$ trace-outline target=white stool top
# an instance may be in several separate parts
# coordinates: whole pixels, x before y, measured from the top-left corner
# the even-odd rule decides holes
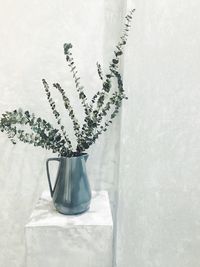
[[[26,225],[26,227],[43,227],[47,226],[54,227],[70,228],[74,226],[91,226],[98,225],[105,226],[113,226],[112,216],[111,213],[109,199],[107,191],[92,191],[92,198],[91,202],[90,209],[84,213],[77,215],[64,215],[57,212],[54,206],[51,197],[48,191],[43,192],[32,213],[30,217],[29,221]]]

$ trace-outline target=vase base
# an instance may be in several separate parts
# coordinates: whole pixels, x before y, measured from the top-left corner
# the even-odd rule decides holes
[[[67,207],[57,203],[54,203],[54,205],[57,211],[62,214],[65,215],[78,215],[83,213],[89,210],[90,206],[90,200],[89,202],[81,204],[82,205],[77,206],[72,208],[73,207]]]

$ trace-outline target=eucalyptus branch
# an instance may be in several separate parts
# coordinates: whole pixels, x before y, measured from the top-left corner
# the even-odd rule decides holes
[[[97,71],[100,79],[103,80],[103,75],[101,66],[98,62],[96,63],[97,67]]]
[[[93,116],[89,118],[87,117],[85,118],[85,122],[82,128],[82,132],[81,134],[85,136],[85,140],[87,140],[90,144],[92,139],[93,140],[94,135],[98,136],[103,132],[101,131],[98,135],[94,133],[96,128],[99,126],[103,118],[103,117],[107,116],[108,111],[110,110],[112,106],[116,106],[115,109],[119,109],[120,106],[123,99],[127,99],[126,95],[124,94],[123,83],[121,76],[119,72],[115,70],[112,70],[113,76],[115,76],[117,80],[118,84],[118,92],[114,92],[107,102],[101,110],[101,112],[99,107],[95,110],[93,110],[92,115]],[[111,120],[114,119],[113,115],[111,119]]]
[[[86,134],[85,139],[86,145],[87,143],[87,148],[93,143],[94,143],[99,136],[101,134],[106,131],[108,127],[112,122],[112,121],[116,116],[121,106],[122,102],[123,99],[127,99],[127,98],[124,94],[122,95],[116,92],[115,94],[110,100],[102,111],[97,117],[90,121],[90,124],[94,127],[87,127],[82,130],[84,130]],[[111,113],[110,118],[111,119],[105,121],[104,126],[100,125],[101,122],[104,116],[108,115],[108,111],[111,109],[112,105],[115,105],[114,111]],[[100,126],[100,130],[99,128]]]
[[[59,125],[60,129],[65,140],[68,145],[69,149],[70,151],[71,149],[71,154],[73,150],[71,142],[69,138],[66,133],[64,126],[61,124],[61,120],[59,112],[56,110],[56,106],[55,103],[51,97],[51,92],[50,94],[49,86],[45,79],[42,79],[43,84],[44,86],[48,101],[55,117],[58,125]]]
[[[90,104],[92,104],[91,105],[93,109],[93,106],[96,101],[98,102],[98,106],[101,107],[105,98],[105,95],[108,94],[111,88],[111,81],[110,81],[113,76],[113,71],[115,71],[118,69],[120,60],[119,60],[121,55],[122,57],[123,53],[123,48],[126,44],[127,43],[128,33],[131,26],[132,16],[135,10],[136,9],[132,9],[129,13],[125,18],[125,21],[123,35],[120,37],[121,41],[119,41],[116,47],[117,48],[114,52],[114,57],[109,65],[110,73],[109,72],[106,76],[106,80],[103,84],[102,90],[97,92],[93,97]]]
[[[95,144],[95,142],[102,133],[107,131],[110,124],[112,124],[112,121],[117,115],[121,106],[121,101],[119,101],[117,106],[115,106],[115,108],[111,115],[110,114],[110,119],[105,121],[104,125],[101,125],[99,130],[98,128],[97,131],[93,136],[91,140],[91,141],[88,142],[88,147],[90,147],[94,142]]]
[[[92,117],[90,113],[90,115],[85,117],[85,122],[82,128],[82,134],[83,136],[85,131],[85,138],[91,138],[94,132],[94,128],[98,126],[101,121],[103,117],[107,115],[107,111],[110,109],[111,105],[115,105],[115,97],[117,100],[120,96],[123,99],[127,97],[123,93],[124,91],[123,86],[123,82],[121,76],[117,70],[119,66],[119,59],[123,52],[123,48],[126,44],[131,21],[132,19],[132,15],[135,10],[133,8],[125,18],[125,22],[124,26],[125,26],[123,34],[120,38],[121,40],[116,47],[117,48],[114,52],[114,57],[109,65],[110,72],[104,76],[107,78],[104,81],[101,72],[101,66],[97,63],[98,72],[101,80],[103,80],[103,85],[102,90],[97,92],[93,97],[91,101],[90,106],[92,113]],[[112,84],[111,79],[116,77],[118,84],[118,95],[114,92],[106,104],[104,104],[105,100],[110,92]],[[94,108],[95,101],[97,106],[95,110]]]
[[[102,133],[107,131],[110,124],[112,124],[113,120],[117,115],[119,112],[121,105],[121,100],[123,99],[119,98],[116,104],[114,111],[111,113],[110,118],[111,119],[106,120],[106,121],[103,126],[102,124],[100,127],[100,129],[98,129],[96,133],[93,135],[92,142],[89,143],[89,147],[98,139],[99,135],[103,134]]]
[[[74,59],[72,56],[72,52],[71,54],[70,49],[72,48],[72,44],[70,43],[65,43],[64,46],[64,53],[66,56],[66,60],[70,69],[70,70],[72,73],[73,78],[75,83],[76,89],[79,95],[79,99],[81,100],[82,105],[84,108],[85,114],[89,115],[89,106],[87,102],[87,98],[84,92],[84,88],[81,84],[80,86],[80,76],[79,78],[77,68],[75,64]]]
[[[65,108],[68,110],[69,117],[70,117],[72,121],[75,134],[75,135],[77,138],[78,145],[80,143],[81,135],[80,129],[80,125],[77,118],[76,117],[74,111],[72,107],[69,99],[66,95],[64,90],[60,85],[59,83],[54,83],[53,86],[61,93]]]
[[[25,143],[33,144],[35,146],[39,146],[46,149],[50,150],[54,153],[58,152],[58,153],[63,155],[68,153],[67,149],[62,149],[66,142],[61,136],[58,129],[55,129],[51,124],[40,118],[36,118],[34,114],[32,114],[28,111],[23,112],[21,109],[10,112],[5,112],[2,116],[0,120],[0,130],[6,133],[13,144],[17,144],[17,139]],[[17,126],[24,127],[25,129],[18,129]],[[27,132],[27,126],[29,128],[29,132]]]

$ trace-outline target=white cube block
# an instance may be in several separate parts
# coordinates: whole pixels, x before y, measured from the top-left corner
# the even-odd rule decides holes
[[[38,202],[32,214],[28,223],[25,227],[27,260],[27,264],[26,267],[104,267],[112,267],[112,251],[113,229],[113,225],[109,202],[108,193],[105,191],[101,191],[97,192],[92,192],[92,199],[90,209],[85,213],[78,215],[63,215],[57,212],[54,207],[49,193],[44,192]]]

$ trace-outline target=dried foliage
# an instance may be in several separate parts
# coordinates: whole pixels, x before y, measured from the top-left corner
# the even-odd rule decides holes
[[[97,70],[99,77],[102,82],[102,87],[89,102],[81,84],[76,65],[71,51],[72,47],[72,43],[64,44],[64,52],[67,64],[72,74],[77,92],[85,113],[85,117],[83,125],[81,126],[76,116],[68,98],[64,90],[59,83],[54,83],[53,87],[61,94],[64,105],[73,124],[74,133],[76,138],[77,144],[74,150],[69,137],[61,120],[61,116],[51,95],[50,87],[45,79],[42,80],[47,98],[58,125],[58,129],[54,127],[48,122],[43,119],[32,114],[28,111],[23,112],[21,108],[12,112],[5,111],[0,120],[0,130],[6,133],[14,145],[17,141],[17,140],[47,149],[62,156],[70,157],[79,155],[91,146],[102,133],[106,131],[118,113],[122,103],[123,99],[127,99],[123,87],[123,83],[121,75],[119,71],[120,58],[123,54],[123,49],[127,42],[128,33],[130,28],[134,10],[133,8],[125,18],[125,25],[124,30],[119,42],[116,47],[113,58],[109,65],[109,70],[107,74],[103,74],[101,65],[97,62]],[[111,94],[111,89],[113,85],[113,79],[116,79],[117,83],[117,89]]]

